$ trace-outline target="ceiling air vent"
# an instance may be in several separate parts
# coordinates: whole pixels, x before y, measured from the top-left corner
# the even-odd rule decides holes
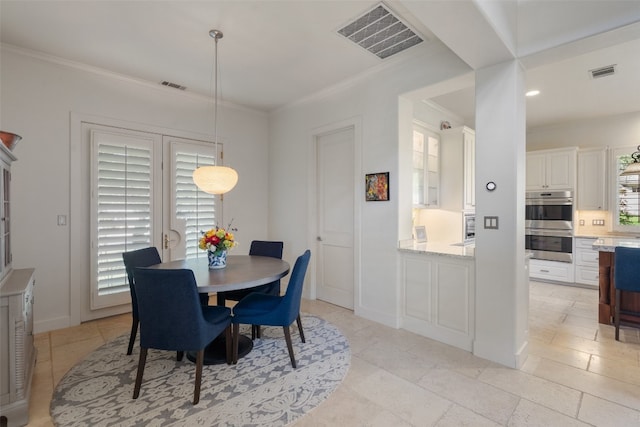
[[[178,84],[167,81],[163,81],[160,83],[164,86],[165,86],[181,90],[185,91],[186,87]]]
[[[407,49],[424,41],[420,36],[406,25],[403,22],[381,3],[372,9],[340,29],[339,28],[338,33],[352,41],[368,51],[383,59]]]
[[[615,64],[607,66],[598,68],[590,70],[589,71],[590,74],[592,79],[600,78],[608,76],[615,74],[616,70],[616,64]]]

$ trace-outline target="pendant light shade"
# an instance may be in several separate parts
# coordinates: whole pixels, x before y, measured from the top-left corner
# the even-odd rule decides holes
[[[223,32],[216,30],[210,30],[209,34],[215,41],[214,81],[214,142],[215,146],[214,150],[214,165],[198,167],[193,173],[192,177],[194,182],[199,189],[209,194],[220,195],[225,193],[234,188],[238,180],[238,175],[236,171],[230,167],[220,166],[217,165],[217,117],[218,95],[218,40],[223,37]]]
[[[236,171],[230,167],[220,166],[204,166],[196,169],[193,174],[193,180],[197,187],[207,193],[217,195],[223,194],[234,188],[238,180],[238,175]]]
[[[620,175],[621,176],[640,175],[640,146],[638,146],[637,151],[630,155],[632,156],[633,162],[628,164],[625,169]]]

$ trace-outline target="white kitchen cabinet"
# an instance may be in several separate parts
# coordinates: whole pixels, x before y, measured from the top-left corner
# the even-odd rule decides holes
[[[580,284],[592,286],[597,288],[599,285],[599,252],[593,249],[592,245],[598,239],[592,238],[575,238],[575,282]]]
[[[439,206],[440,198],[440,140],[437,134],[421,124],[415,122],[413,126],[413,144],[412,163],[413,173],[413,186],[412,197],[414,207],[428,207],[433,208]]]
[[[472,352],[475,326],[475,262],[473,257],[458,257],[435,254],[413,254],[403,253],[402,258],[402,297],[401,302],[402,328],[413,332],[468,351]]]
[[[452,211],[475,210],[475,131],[465,126],[445,130],[441,131],[441,166],[441,200],[440,207]]]
[[[574,263],[569,263],[543,260],[531,259],[529,267],[529,274],[531,279],[539,279],[545,281],[554,281],[559,282],[574,283]]]
[[[527,191],[545,190],[574,190],[576,181],[576,166],[577,148],[573,147],[572,148],[536,151],[528,152],[526,158],[526,187]]]
[[[589,149],[579,150],[577,154],[577,189],[576,187],[577,210],[598,210],[602,211],[607,210],[607,152],[608,148],[599,148],[595,149]]]

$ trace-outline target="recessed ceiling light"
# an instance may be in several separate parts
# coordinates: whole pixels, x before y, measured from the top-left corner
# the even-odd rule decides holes
[[[537,95],[541,92],[538,90],[533,90],[526,92],[525,96],[526,95],[528,97],[532,97]]]

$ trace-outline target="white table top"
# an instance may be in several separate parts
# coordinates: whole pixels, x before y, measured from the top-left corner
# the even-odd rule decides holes
[[[615,252],[615,247],[621,247],[640,248],[640,239],[635,238],[623,237],[607,237],[603,238],[598,238],[592,245],[593,249],[603,252]]]
[[[475,253],[475,245],[465,245],[459,244],[457,245],[446,243],[429,242],[419,243],[413,240],[399,241],[398,249],[403,252],[409,252],[456,257],[461,258],[474,259]]]
[[[155,265],[149,268],[164,269],[189,269],[193,271],[200,293],[229,291],[249,288],[270,283],[287,275],[290,267],[287,262],[276,258],[260,256],[238,255],[227,255],[227,267],[220,269],[209,270],[207,258],[201,258],[197,260],[182,260],[163,263]]]

